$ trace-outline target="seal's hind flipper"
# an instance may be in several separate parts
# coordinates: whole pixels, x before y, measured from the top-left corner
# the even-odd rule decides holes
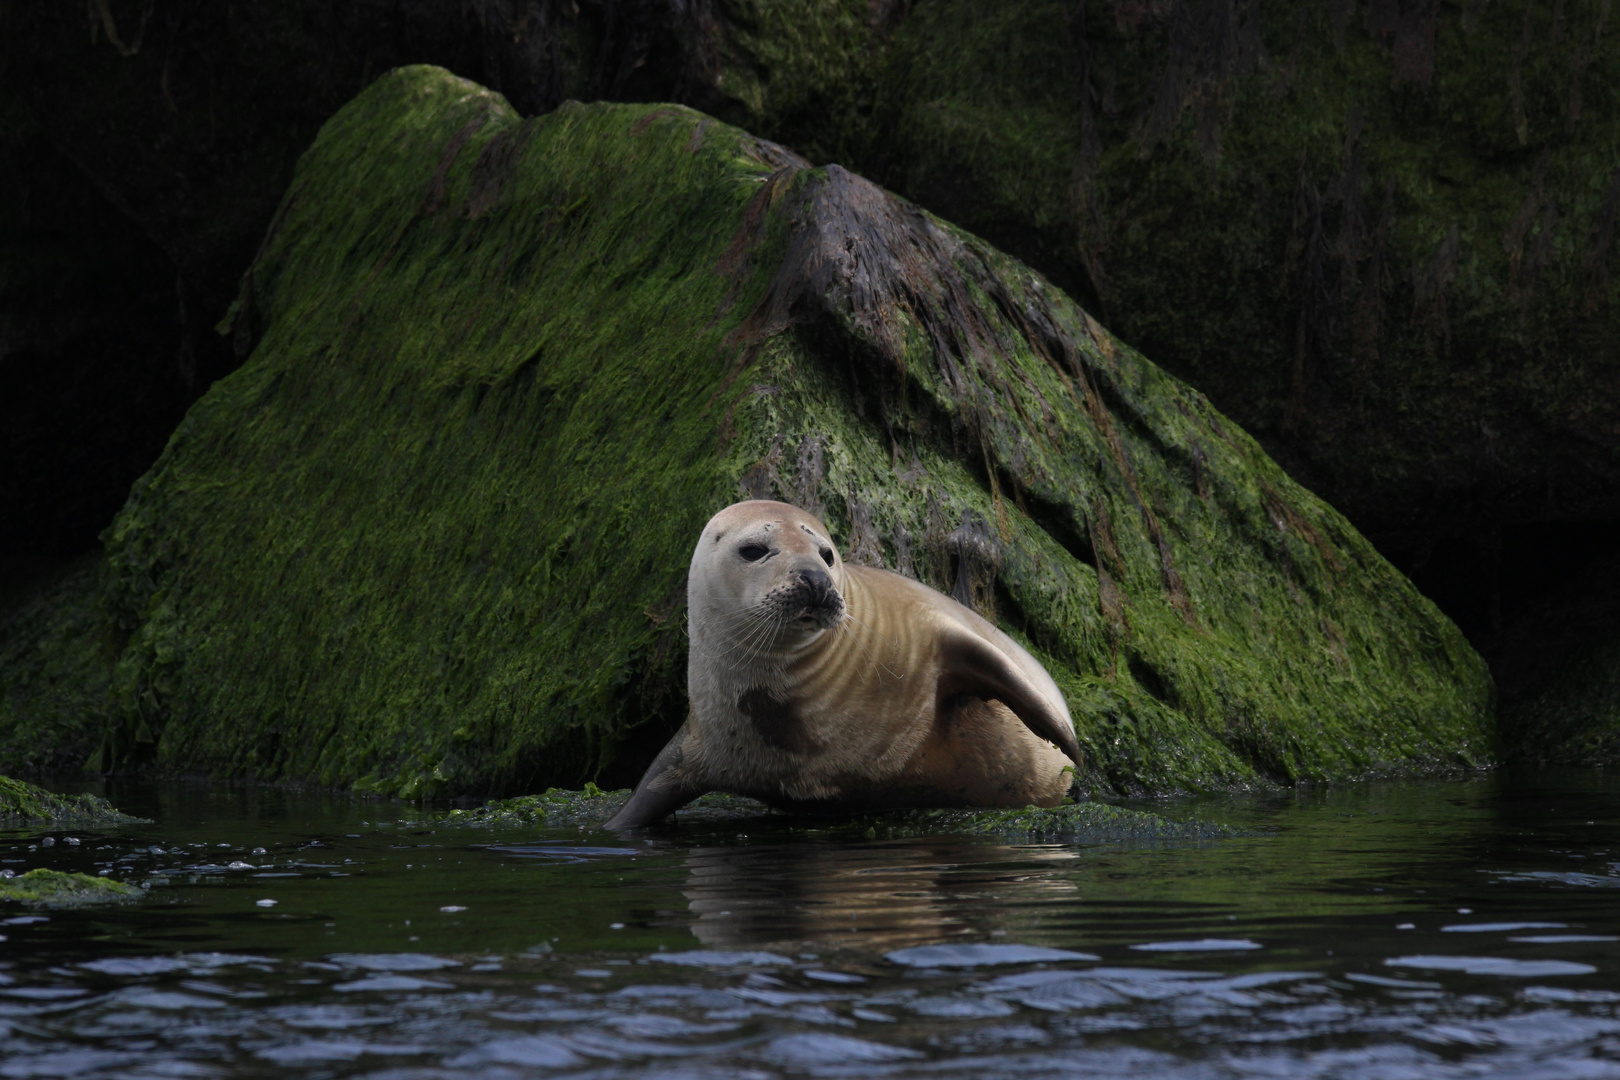
[[[631,797],[616,815],[605,824],[604,828],[615,829],[637,828],[655,823],[709,790],[693,782],[689,776],[689,770],[681,768],[685,757],[684,745],[689,731],[689,721],[672,738],[649,767]]]
[[[993,643],[965,626],[941,628],[944,661],[938,691],[940,701],[962,694],[1003,703],[1037,736],[1053,743],[1078,766],[1082,764],[1079,746],[1072,722],[1042,688],[1032,681],[1022,668]]]

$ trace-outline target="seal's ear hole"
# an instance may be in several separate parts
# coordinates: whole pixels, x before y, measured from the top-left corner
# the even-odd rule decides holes
[[[832,566],[834,562],[834,553],[831,548],[823,548],[820,552],[821,558],[828,567]]]
[[[767,548],[763,546],[755,544],[749,544],[741,547],[738,552],[744,560],[752,562],[757,561],[763,558],[769,553]]]

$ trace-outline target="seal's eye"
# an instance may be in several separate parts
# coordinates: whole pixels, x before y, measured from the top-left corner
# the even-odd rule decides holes
[[[744,560],[752,562],[757,561],[765,557],[769,552],[767,548],[763,546],[755,544],[749,544],[740,548],[738,553]]]
[[[820,552],[820,556],[827,566],[830,567],[834,564],[834,554],[831,548],[823,548]]]

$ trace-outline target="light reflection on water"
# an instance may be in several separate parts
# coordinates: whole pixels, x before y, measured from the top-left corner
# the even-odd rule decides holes
[[[109,792],[118,804],[157,822],[103,833],[0,834],[0,867],[98,870],[151,888],[141,905],[44,915],[0,906],[0,1077],[276,1076],[863,1077],[1620,1077],[1620,778],[1593,771],[1561,771],[1423,783],[1390,783],[1152,807],[1256,830],[1235,840],[1152,847],[1020,845],[957,837],[835,842],[775,819],[692,827],[632,839],[576,828],[493,832],[370,825],[400,809],[262,789],[126,789]]]

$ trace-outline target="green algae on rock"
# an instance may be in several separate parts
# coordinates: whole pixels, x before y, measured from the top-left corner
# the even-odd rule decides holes
[[[0,775],[0,828],[55,826],[101,827],[137,823],[145,820],[126,815],[118,811],[102,798],[89,794],[70,796],[60,795],[31,784]]]
[[[753,799],[716,792],[705,795],[677,811],[669,823],[679,826],[745,822],[768,817],[817,834],[832,833],[891,839],[949,834],[993,836],[1031,842],[1099,843],[1222,839],[1239,834],[1227,826],[1201,821],[1175,821],[1155,814],[1097,802],[1079,802],[1052,808],[1030,807],[1000,810],[948,809],[886,811],[857,814],[815,825],[816,818],[781,813]],[[553,788],[542,794],[496,800],[472,810],[452,810],[445,818],[408,824],[487,828],[558,826],[598,827],[612,817],[630,796],[630,789],[606,792],[589,783],[582,791]]]
[[[524,827],[548,824],[599,824],[613,815],[629,797],[630,790],[604,791],[588,781],[580,791],[553,787],[539,794],[494,800],[476,808],[451,810],[446,820],[448,824],[466,827]]]
[[[872,825],[872,835],[890,838],[944,833],[993,836],[1035,843],[1099,843],[1181,841],[1226,839],[1240,833],[1225,825],[1202,821],[1176,821],[1156,814],[1098,802],[1082,802],[1050,808],[1032,807],[1006,810],[917,810],[881,815]]]
[[[1019,255],[1090,306],[1110,329],[1206,392],[1222,410],[1288,456],[1286,464],[1355,521],[1388,537],[1473,532],[1515,519],[1613,519],[1620,510],[1617,373],[1620,171],[1613,152],[1620,129],[1620,40],[1606,4],[1261,4],[939,0],[913,5],[743,3],[715,29],[721,115],[812,156],[845,163]]]
[[[460,827],[491,828],[553,826],[598,827],[619,811],[632,793],[630,788],[607,791],[588,781],[580,791],[553,787],[543,793],[496,800],[470,810],[451,810],[445,817],[433,819],[431,823]],[[712,791],[677,811],[677,821],[706,823],[752,819],[775,812],[763,803],[748,798]]]
[[[683,584],[692,541],[711,512],[743,495],[780,497],[823,515],[851,562],[888,566],[958,596],[1019,638],[1049,667],[1072,704],[1092,788],[1156,792],[1480,766],[1494,757],[1490,676],[1453,626],[1329,507],[1297,485],[1198,393],[1152,366],[1028,268],[837,166],[822,167],[682,106],[572,105],[523,121],[496,95],[438,69],[417,66],[386,75],[331,120],[303,159],[228,325],[252,358],[193,407],[106,535],[105,593],[125,642],[112,679],[110,724],[91,767],[297,780],[407,797],[632,779],[683,717]]]
[[[30,907],[57,909],[75,908],[107,903],[127,903],[140,898],[145,893],[140,888],[106,878],[39,868],[14,877],[0,878],[0,901],[14,901]]]

